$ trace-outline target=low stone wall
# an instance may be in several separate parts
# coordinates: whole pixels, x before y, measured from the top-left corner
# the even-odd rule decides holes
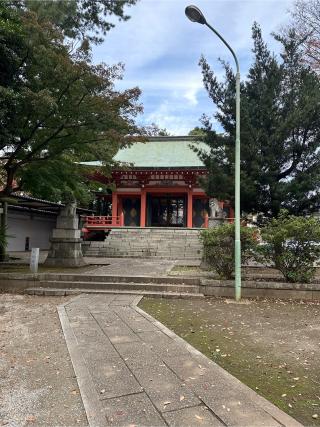
[[[7,273],[0,273],[0,291],[5,292],[21,292],[29,287],[39,286],[39,282],[40,280],[39,275],[29,274]]]
[[[199,293],[206,296],[234,298],[234,281],[230,280],[225,280],[191,277],[145,277],[97,276],[79,276],[76,281],[76,276],[54,273],[27,274],[11,273],[0,273],[0,291],[9,292],[21,292],[30,287],[51,286],[53,282],[49,285],[45,282],[50,281],[65,281],[65,277],[68,276],[68,283],[64,282],[64,286],[75,287],[80,277],[95,282],[96,280],[135,283],[139,282],[158,283],[176,283],[192,285],[199,285]],[[270,281],[256,280],[248,280],[242,280],[242,297],[247,298],[264,298],[320,301],[320,284],[318,279],[315,283],[304,284],[279,282],[275,280]],[[71,282],[74,278],[74,283]]]
[[[320,285],[318,279],[316,283],[311,283],[307,284],[303,283],[291,283],[275,281],[265,281],[261,280],[242,280],[242,297],[249,298],[272,298],[302,300],[320,300]],[[234,281],[229,280],[207,279],[201,279],[200,290],[205,296],[226,297],[234,297]]]

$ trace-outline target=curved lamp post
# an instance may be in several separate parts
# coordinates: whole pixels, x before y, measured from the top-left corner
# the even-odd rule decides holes
[[[186,7],[185,12],[186,16],[193,22],[196,22],[200,24],[205,25],[214,32],[230,51],[235,61],[237,70],[236,77],[236,131],[235,154],[235,298],[238,302],[241,298],[241,251],[240,228],[240,72],[239,63],[236,54],[227,42],[206,20],[200,9],[195,6],[191,5]]]

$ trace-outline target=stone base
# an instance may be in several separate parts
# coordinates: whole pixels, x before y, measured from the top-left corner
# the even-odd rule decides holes
[[[45,266],[54,267],[81,267],[87,265],[83,259],[84,258],[80,259],[62,258],[50,258],[48,257],[44,263]]]
[[[70,267],[78,267],[86,265],[83,256],[81,248],[81,239],[51,239],[51,247],[47,258],[44,264],[45,266]]]
[[[208,228],[212,228],[217,227],[223,225],[224,221],[224,219],[222,218],[217,218],[219,217],[214,218],[210,218],[209,216],[208,221]]]

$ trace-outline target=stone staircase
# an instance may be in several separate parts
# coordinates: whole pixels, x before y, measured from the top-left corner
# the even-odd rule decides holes
[[[202,258],[202,244],[199,239],[200,229],[162,228],[119,228],[111,230],[104,242],[91,242],[83,245],[83,251],[85,256],[94,257],[125,257],[146,258],[153,257],[169,259],[187,259],[198,260]]]
[[[27,288],[26,293],[32,295],[48,295],[60,296],[83,293],[103,293],[132,294],[143,295],[153,297],[180,298],[202,298],[204,297],[200,290],[200,280],[196,278],[166,277],[132,276],[102,275],[74,274],[62,273],[50,273],[46,274],[42,274],[41,280],[37,283],[37,286]]]

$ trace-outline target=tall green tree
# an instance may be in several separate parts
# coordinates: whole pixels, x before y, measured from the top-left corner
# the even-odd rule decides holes
[[[241,83],[241,209],[245,212],[260,212],[266,215],[277,215],[282,207],[298,215],[311,208],[319,202],[320,184],[320,83],[318,77],[302,60],[303,52],[301,48],[300,40],[295,31],[291,30],[284,36],[275,35],[276,40],[281,44],[282,50],[280,57],[276,57],[268,48],[263,40],[260,27],[254,23],[252,30],[254,58],[246,79]],[[210,148],[209,152],[197,151],[210,172],[209,177],[204,183],[207,193],[216,197],[233,201],[234,197],[235,113],[235,76],[230,66],[224,63],[225,75],[224,81],[220,82],[203,56],[200,61],[205,88],[216,107],[215,118],[223,130],[220,134],[215,131],[209,118],[203,116],[203,125],[206,133],[205,140]]]
[[[130,17],[126,14],[125,9],[137,3],[137,0],[40,0],[20,0],[20,7],[24,7],[36,13],[40,21],[49,21],[63,32],[64,36],[74,39],[81,39],[85,38],[94,43],[101,43],[107,32],[115,26],[115,19],[122,21],[127,21]]]
[[[77,161],[101,159],[108,167],[112,162],[112,157],[121,146],[130,143],[128,135],[136,133],[137,129],[134,122],[135,117],[141,110],[138,100],[140,93],[138,88],[129,89],[121,92],[114,89],[114,82],[122,76],[123,65],[108,66],[102,63],[95,66],[91,61],[90,49],[86,43],[81,43],[76,50],[72,50],[63,33],[57,26],[38,18],[37,14],[26,9],[11,8],[5,3],[1,3],[0,18],[8,24],[0,29],[0,49],[6,53],[6,66],[1,69],[0,92],[0,105],[4,106],[0,116],[0,152],[2,188],[0,194],[6,196],[17,190],[30,190],[44,188],[37,181],[49,177],[50,173],[56,174],[60,167],[63,171],[54,179],[47,179],[48,191],[52,182],[53,195],[59,182],[73,191],[82,183],[77,165]],[[19,29],[13,35],[12,28]]]

